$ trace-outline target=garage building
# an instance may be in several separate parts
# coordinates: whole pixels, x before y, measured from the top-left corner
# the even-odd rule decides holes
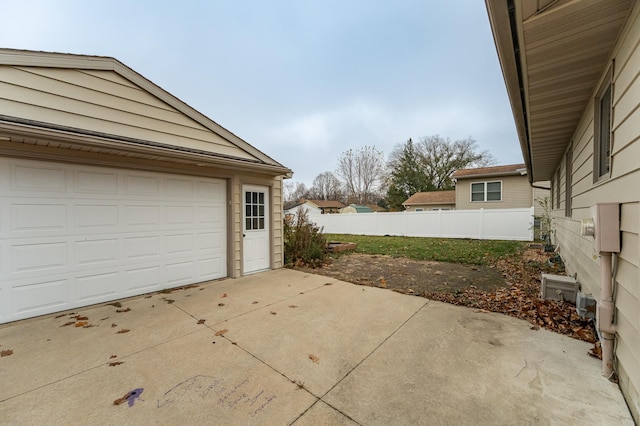
[[[0,49],[0,324],[30,317],[219,278],[234,277],[283,266],[282,220],[282,179],[291,176],[290,170],[115,59],[105,57]]]

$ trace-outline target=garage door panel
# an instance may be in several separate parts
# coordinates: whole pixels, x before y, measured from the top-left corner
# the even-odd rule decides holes
[[[128,293],[142,294],[143,293],[162,289],[161,284],[161,270],[160,265],[156,265],[147,267],[130,269],[126,270],[124,274],[125,290]]]
[[[127,205],[124,207],[125,213],[125,226],[129,227],[136,226],[151,226],[160,224],[160,207],[155,205]]]
[[[54,165],[51,163],[44,163],[47,165],[35,165],[38,163],[31,163],[34,165],[14,165],[12,172],[12,188],[17,191],[41,191],[47,194],[54,192],[67,192],[67,187],[66,170],[64,165]]]
[[[3,158],[0,165],[0,190],[0,322],[5,322],[183,285],[195,283],[227,276],[227,249],[226,184],[224,180],[170,174]]]
[[[125,194],[130,195],[153,197],[157,197],[160,193],[160,178],[158,177],[146,175],[132,174],[127,173],[125,176]]]
[[[194,248],[195,235],[191,233],[187,234],[181,234],[167,235],[166,239],[167,241],[166,247],[167,249],[167,255],[181,254],[193,252]]]
[[[167,214],[167,225],[194,225],[194,208],[190,206],[167,206],[165,210]]]
[[[78,170],[75,174],[75,189],[77,193],[100,195],[114,195],[118,193],[118,174],[114,172],[92,171],[82,170]]]
[[[75,247],[76,257],[78,265],[87,266],[101,266],[106,262],[115,262],[118,260],[119,244],[119,239],[97,239],[93,240],[75,241]]]
[[[84,232],[90,231],[91,230],[86,228],[101,228],[102,231],[105,228],[110,228],[115,229],[118,225],[118,206],[113,204],[79,204],[75,206],[75,225]]]
[[[133,237],[125,238],[124,243],[125,248],[124,252],[127,259],[143,258],[156,257],[160,255],[160,237],[156,236],[149,236],[145,237]]]
[[[218,182],[200,180],[196,184],[196,193],[198,198],[213,199],[219,199],[225,195],[226,191],[226,186],[223,181],[216,181]]]
[[[166,192],[168,196],[173,197],[180,199],[190,199],[194,198],[194,182],[189,179],[167,178],[166,181]]]
[[[226,260],[224,260],[218,256],[213,257],[205,258],[198,260],[197,267],[198,275],[206,279],[214,279],[219,278],[226,265]]]
[[[195,277],[195,273],[196,265],[194,261],[185,261],[176,263],[168,264],[166,266],[167,281],[170,286],[175,286],[190,283]]]
[[[66,204],[13,204],[11,207],[11,214],[12,218],[11,222],[13,231],[26,231],[30,230],[57,229],[62,230],[67,228],[68,209]]]
[[[55,268],[68,267],[67,242],[50,242],[48,243],[33,243],[21,245],[16,245],[12,247],[12,270],[14,273],[27,272],[40,272]]]
[[[17,314],[21,314],[38,315],[42,313],[46,313],[56,309],[65,309],[69,298],[68,287],[68,279],[56,279],[48,281],[28,283],[13,288],[13,311]]]
[[[95,274],[78,277],[76,281],[76,288],[77,300],[82,303],[97,303],[103,301],[114,299],[118,296],[118,289],[113,285],[118,282],[118,272],[109,272],[107,273]]]

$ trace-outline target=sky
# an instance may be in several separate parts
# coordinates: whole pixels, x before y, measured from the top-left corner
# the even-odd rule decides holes
[[[0,47],[114,57],[295,172],[292,180],[310,187],[317,174],[336,170],[341,152],[373,145],[387,157],[396,145],[436,134],[453,140],[471,137],[500,164],[519,163],[523,160],[483,0],[436,1],[430,0],[215,0],[204,1],[122,0],[4,0],[2,7],[2,24],[0,28]]]

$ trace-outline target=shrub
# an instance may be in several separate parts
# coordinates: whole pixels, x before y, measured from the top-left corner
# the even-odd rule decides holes
[[[284,236],[285,264],[289,266],[295,265],[296,266],[308,265],[314,267],[319,267],[324,263],[326,256],[325,248],[327,243],[326,239],[322,233],[322,229],[309,220],[307,211],[303,208],[299,207],[295,214],[286,216],[284,220]]]

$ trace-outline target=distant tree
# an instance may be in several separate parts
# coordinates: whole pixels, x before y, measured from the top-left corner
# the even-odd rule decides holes
[[[487,151],[480,151],[476,141],[470,137],[465,139],[452,141],[448,138],[436,135],[421,138],[416,145],[410,138],[406,143],[397,146],[390,155],[387,166],[390,171],[388,178],[387,200],[391,209],[402,209],[402,203],[414,193],[454,189],[454,184],[450,176],[455,170],[474,167],[482,167],[493,163],[494,159]]]
[[[309,192],[306,187],[304,183],[291,181],[285,181],[283,185],[283,200],[284,204],[292,204],[304,199],[308,198]]]
[[[414,193],[423,191],[430,187],[427,176],[422,170],[420,154],[413,142],[410,138],[406,143],[397,145],[391,153],[387,165],[389,171],[387,195],[386,200],[389,208],[396,210],[402,210],[402,203],[410,197]]]
[[[363,204],[372,202],[378,198],[377,193],[384,180],[385,174],[385,167],[383,153],[374,147],[366,146],[355,150],[351,149],[342,153],[338,159],[338,167],[336,173],[342,179],[348,202]]]
[[[311,188],[309,191],[310,199],[331,200],[342,200],[343,196],[343,191],[341,182],[332,172],[327,171],[318,175],[314,180]]]

